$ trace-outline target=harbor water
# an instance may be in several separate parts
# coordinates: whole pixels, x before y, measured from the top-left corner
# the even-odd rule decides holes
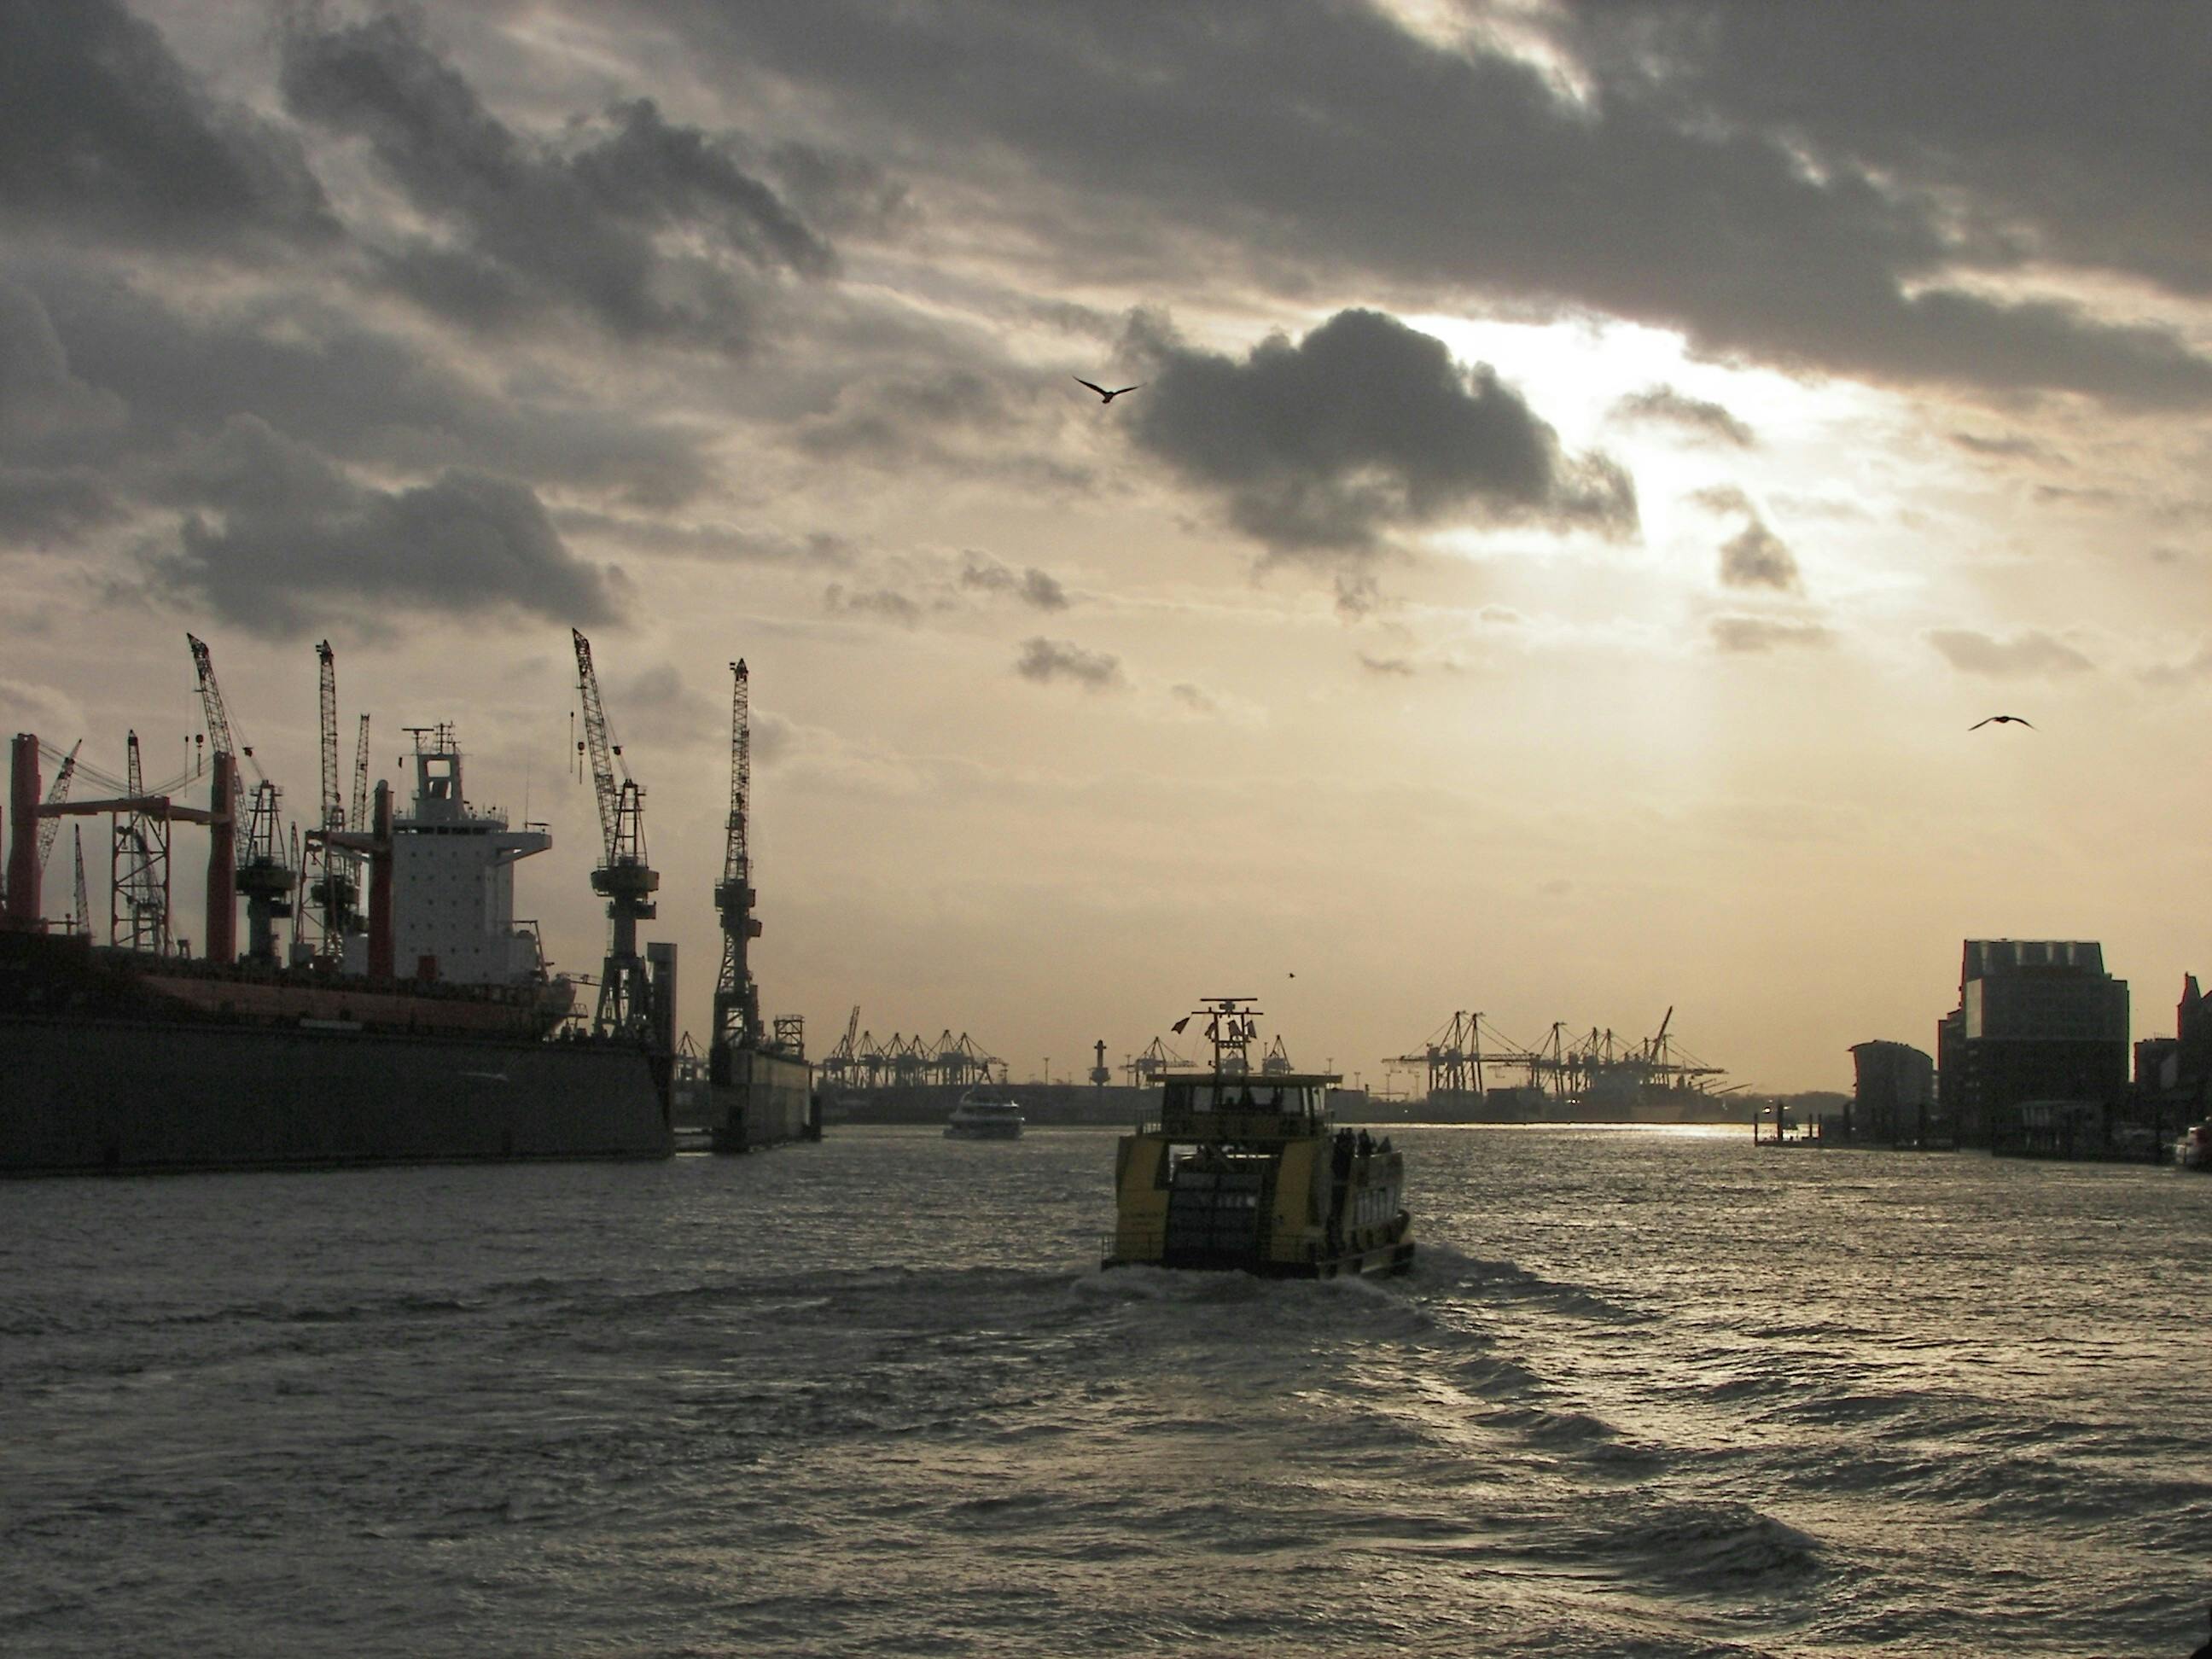
[[[844,1127],[822,1144],[739,1159],[9,1182],[0,1197],[0,1649],[10,1653],[1011,1655],[2171,1656],[2202,1641],[2212,1587],[2212,1425],[2204,1273],[2212,1255],[2212,1180],[2161,1168],[1754,1148],[1742,1129],[1402,1128],[1422,1254],[1406,1279],[1310,1285],[1096,1267],[1111,1218],[1111,1131],[1033,1127],[1018,1142],[947,1140],[936,1127]]]

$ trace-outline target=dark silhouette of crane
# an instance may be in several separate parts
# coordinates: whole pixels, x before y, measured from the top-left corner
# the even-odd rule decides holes
[[[295,872],[286,860],[279,817],[282,791],[254,764],[258,780],[249,811],[246,834],[241,840],[235,836],[236,759],[241,756],[252,762],[252,749],[237,743],[205,642],[187,633],[218,775],[227,768],[228,789],[222,791],[232,823],[216,825],[210,857],[210,883],[219,881],[218,866],[224,854],[233,855],[230,878],[235,892],[246,899],[248,921],[247,960],[266,967],[278,966],[275,921],[294,915]],[[234,951],[234,930],[220,928],[225,937],[210,938],[207,945],[210,959],[228,961]]]
[[[81,825],[72,826],[74,849],[74,931],[88,940],[92,936],[88,909],[88,891],[84,859]]]
[[[76,772],[79,754],[83,741],[81,738],[67,751],[41,805],[50,809],[65,803]],[[38,868],[42,879],[61,823],[58,816],[43,817],[39,823],[37,848]]]
[[[319,935],[315,955],[333,965],[343,961],[345,937],[366,926],[360,912],[360,854],[333,845],[328,838],[360,826],[360,814],[349,817],[341,789],[334,654],[328,640],[318,643],[320,771],[320,823],[308,833],[303,865],[307,892]],[[366,715],[362,718],[364,750],[356,762],[362,775],[356,793],[361,794],[366,771]]]
[[[656,917],[659,874],[648,865],[642,828],[643,789],[629,775],[626,763],[618,782],[614,773],[623,750],[611,741],[587,638],[572,628],[588,757],[603,833],[603,862],[590,875],[593,890],[607,897],[611,929],[592,1032],[596,1036],[649,1042],[653,1030],[653,995],[646,964],[638,953],[637,922]]]
[[[748,828],[750,804],[750,731],[749,673],[741,659],[730,665],[732,672],[731,794],[726,823],[725,864],[714,896],[722,929],[723,948],[713,1004],[713,1036],[708,1055],[711,1080],[726,1083],[732,1075],[731,1056],[738,1049],[758,1047],[762,1033],[758,992],[748,963],[748,941],[761,935],[762,925],[750,911],[756,895],[750,883]]]

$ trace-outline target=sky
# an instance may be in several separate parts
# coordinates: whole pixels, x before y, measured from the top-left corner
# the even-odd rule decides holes
[[[1932,1042],[1967,937],[2097,939],[2131,991],[2136,1034],[2169,1033],[2183,973],[2209,971],[2212,409],[2212,37],[2195,8],[2005,0],[1893,9],[1412,0],[969,1],[487,0],[464,8],[198,0],[0,0],[0,721],[119,774],[126,728],[167,776],[202,725],[185,632],[207,640],[232,718],[303,821],[319,797],[315,641],[336,652],[343,749],[368,711],[378,775],[400,780],[403,726],[453,721],[475,801],[551,825],[555,848],[522,867],[520,902],[561,966],[596,974],[606,925],[587,885],[599,829],[574,763],[574,627],[586,634],[663,882],[652,937],[678,943],[686,1027],[706,1030],[728,787],[730,659],[750,671],[757,971],[765,1012],[803,1015],[817,1054],[844,1032],[969,1035],[1022,1079],[1121,1062],[1206,995],[1253,994],[1296,1060],[1404,1088],[1383,1064],[1470,1009],[1506,1041],[1657,1029],[1755,1091],[1848,1089],[1853,1042]],[[180,831],[179,908],[196,912],[198,854]]]

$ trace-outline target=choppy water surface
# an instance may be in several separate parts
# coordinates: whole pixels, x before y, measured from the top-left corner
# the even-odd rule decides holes
[[[2169,1170],[1999,1162],[1975,1156],[1755,1151],[1739,1131],[1405,1129],[1423,1250],[1415,1274],[1389,1284],[1290,1285],[1094,1267],[1110,1212],[1110,1135],[1047,1128],[1009,1145],[854,1127],[820,1146],[740,1160],[19,1183],[0,1187],[0,1644],[10,1652],[1739,1655],[2185,1655],[2202,1637],[2212,1578],[2212,1335],[2205,1323],[2212,1182]]]

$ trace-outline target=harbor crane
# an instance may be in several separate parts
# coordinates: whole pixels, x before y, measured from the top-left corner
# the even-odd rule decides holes
[[[638,953],[637,922],[655,917],[659,873],[647,864],[641,815],[644,790],[623,770],[618,783],[614,772],[623,750],[611,741],[587,638],[572,628],[587,749],[603,836],[604,862],[590,875],[593,890],[607,897],[611,929],[592,1029],[593,1036],[649,1040],[653,1027],[653,996],[646,963]]]
[[[218,776],[216,792],[232,821],[216,826],[210,854],[210,884],[223,879],[220,866],[228,859],[233,890],[247,900],[249,961],[270,967],[277,966],[275,921],[294,915],[295,871],[286,863],[278,811],[282,793],[255,763],[257,779],[243,841],[235,833],[237,758],[252,759],[252,747],[237,744],[206,643],[187,633]],[[225,963],[235,953],[234,920],[208,941],[209,958]]]
[[[726,822],[726,855],[721,878],[713,891],[723,936],[723,949],[713,1002],[713,1033],[709,1053],[709,1075],[712,1081],[726,1083],[732,1079],[732,1055],[739,1049],[759,1046],[761,1033],[758,991],[749,968],[748,941],[761,935],[762,925],[750,911],[757,894],[750,884],[748,825],[750,799],[750,714],[748,669],[743,659],[730,664],[732,673],[731,797]]]
[[[315,957],[334,966],[343,961],[345,936],[366,927],[360,912],[360,854],[335,846],[329,837],[361,826],[361,811],[349,818],[341,790],[334,653],[327,639],[316,646],[319,665],[320,823],[307,833],[302,869],[318,936]],[[367,715],[363,715],[354,793],[362,795],[366,780]]]
[[[350,806],[346,822],[357,831],[368,828],[370,715],[365,711],[359,716]]]
[[[130,949],[158,956],[167,955],[169,945],[169,824],[166,814],[148,813],[139,738],[134,729],[127,732],[125,799],[133,804],[127,817],[119,812],[113,821],[111,879],[111,943],[119,936],[121,922],[128,917]]]
[[[41,805],[47,808],[58,807],[66,802],[77,769],[78,757],[83,742],[81,738],[67,751]],[[38,869],[42,878],[60,825],[60,817],[54,816],[41,817],[38,831]]]
[[[72,825],[74,849],[74,931],[88,940],[92,936],[88,907],[88,891],[82,835],[82,825]]]
[[[1526,1063],[1526,1053],[1513,1048],[1486,1054],[1480,1047],[1482,1014],[1476,1011],[1457,1011],[1443,1027],[1426,1040],[1421,1051],[1383,1058],[1382,1064],[1392,1068],[1419,1068],[1425,1071],[1427,1092],[1431,1097],[1449,1093],[1484,1093],[1486,1087],[1484,1064],[1509,1065]]]

